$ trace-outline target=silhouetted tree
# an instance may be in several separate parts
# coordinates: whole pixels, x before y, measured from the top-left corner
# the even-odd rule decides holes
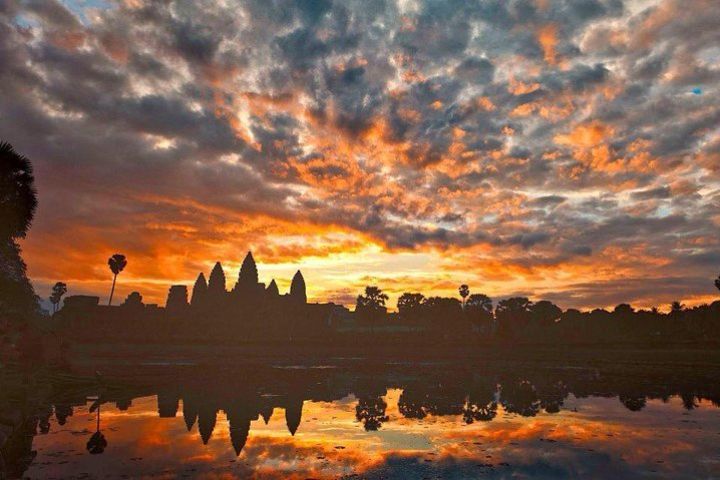
[[[109,258],[108,263],[110,269],[113,274],[113,281],[110,295],[108,305],[111,305],[115,287],[117,275],[123,271],[127,264],[127,261],[125,256],[121,254],[115,254]]]
[[[397,305],[398,311],[401,316],[407,318],[419,316],[420,310],[426,297],[420,293],[409,293],[405,292],[398,298]],[[418,318],[412,318],[416,320]]]
[[[382,290],[375,286],[366,286],[364,295],[360,294],[357,298],[355,311],[361,318],[363,320],[373,325],[386,313],[386,302],[389,298]]]
[[[468,285],[464,284],[459,287],[459,293],[462,299],[462,303],[463,307],[464,308],[466,301],[466,299],[470,293]]]
[[[136,308],[143,307],[142,296],[139,292],[135,291],[129,294],[126,299],[122,305],[123,307]]]
[[[24,238],[32,222],[37,205],[37,201],[32,166],[28,158],[16,152],[9,143],[1,142],[0,147],[0,319],[15,321],[25,321],[38,311],[37,297],[26,275],[26,266],[20,255],[20,248],[16,240]]]
[[[715,279],[714,283],[717,289],[720,290],[720,274],[717,279]]]
[[[684,307],[685,306],[678,301],[674,301],[671,303],[670,312],[670,316],[674,318],[678,317],[682,314]]]
[[[440,333],[444,336],[460,336],[466,334],[470,323],[466,321],[463,315],[462,304],[456,298],[438,297],[429,297],[424,304],[424,311],[430,330]]]
[[[24,238],[32,222],[37,205],[37,199],[32,166],[28,158],[16,152],[10,144],[5,142],[0,142],[0,240]]]
[[[563,310],[550,301],[542,300],[533,304],[529,307],[532,317],[533,322],[542,327],[548,327],[561,317]]]
[[[614,309],[614,313],[618,315],[629,315],[635,312],[631,305],[623,303],[624,304],[618,304]]]
[[[532,304],[527,297],[514,297],[499,301],[495,312],[498,325],[498,334],[504,338],[513,338],[520,334],[527,325],[530,319],[530,307]]]
[[[67,292],[67,285],[62,282],[57,282],[53,287],[52,292],[50,296],[50,300],[53,305],[53,313],[57,312],[59,304],[62,298]]]
[[[486,294],[471,294],[465,303],[465,313],[469,320],[474,325],[483,333],[489,333],[493,317],[493,309],[492,300]]]

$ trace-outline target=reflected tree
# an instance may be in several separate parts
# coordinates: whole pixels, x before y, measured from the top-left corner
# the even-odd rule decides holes
[[[507,384],[503,384],[502,395],[501,393],[502,404],[506,411],[510,413],[515,413],[525,417],[531,417],[537,415],[541,407],[541,403],[535,386],[527,380],[523,380],[519,382],[511,382]]]
[[[55,416],[58,424],[63,426],[67,423],[67,418],[73,416],[73,408],[71,405],[61,404],[57,404],[55,407]]]
[[[425,406],[426,397],[419,388],[408,387],[404,389],[399,398],[398,403],[399,412],[406,418],[419,420],[425,418],[427,414]]]
[[[485,422],[490,421],[496,417],[497,413],[497,386],[483,382],[474,387],[468,396],[467,402],[463,411],[463,419],[467,425],[477,421],[481,421]]]
[[[620,394],[618,398],[621,403],[629,410],[635,412],[642,410],[646,405],[647,400],[645,396],[641,395],[624,394]]]
[[[563,405],[564,401],[568,394],[568,388],[562,381],[558,381],[551,384],[547,387],[541,389],[541,407],[548,413],[558,413]]]
[[[697,397],[692,393],[682,393],[680,396],[683,404],[683,408],[688,411],[693,410],[699,407],[699,405],[696,401]]]
[[[363,426],[366,431],[376,431],[381,427],[382,423],[387,422],[389,418],[386,414],[387,404],[381,395],[363,395],[358,398],[358,403],[356,407],[356,419],[364,424]]]
[[[101,410],[101,400],[99,397],[90,408],[91,412],[97,409],[96,424],[96,431],[87,442],[86,447],[89,453],[94,455],[103,453],[108,444],[107,440],[100,430]]]

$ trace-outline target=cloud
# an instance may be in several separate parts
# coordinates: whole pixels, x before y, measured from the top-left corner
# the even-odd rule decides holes
[[[628,300],[665,302],[661,278],[685,279],[705,294],[698,279],[713,277],[709,260],[718,255],[718,123],[720,107],[708,99],[718,92],[718,74],[718,15],[710,0],[666,0],[642,5],[616,0],[569,2],[397,2],[391,1],[251,2],[230,6],[222,2],[120,2],[98,9],[54,1],[3,3],[0,16],[0,132],[35,163],[40,199],[38,218],[25,246],[30,273],[43,285],[68,276],[88,290],[100,289],[105,255],[119,248],[132,253],[137,269],[127,286],[152,290],[148,297],[160,302],[167,285],[188,279],[219,258],[233,264],[250,245],[261,252],[267,265],[318,264],[316,298],[337,293],[345,299],[367,274],[383,280],[403,279],[410,288],[454,295],[453,272],[461,272],[496,296],[516,291],[557,294],[572,306],[593,306],[592,284],[603,304],[603,283],[649,275],[646,285],[627,291]],[[360,255],[375,259],[399,253],[412,255],[418,265],[402,264],[392,277],[386,264],[353,263],[358,270],[336,274],[332,266]],[[62,245],[65,260],[54,262],[47,243]]]

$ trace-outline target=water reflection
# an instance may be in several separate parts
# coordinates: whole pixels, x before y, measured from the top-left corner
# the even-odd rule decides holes
[[[642,367],[610,369],[488,364],[479,367],[448,365],[311,368],[278,368],[266,365],[230,368],[170,367],[145,371],[132,368],[134,373],[83,380],[56,374],[38,374],[27,378],[5,373],[0,418],[6,440],[2,450],[3,468],[9,478],[141,476],[254,476],[260,478],[336,478],[357,473],[363,478],[402,478],[530,475],[540,477],[614,476],[632,478],[642,473],[691,478],[720,475],[720,452],[716,446],[720,433],[720,386],[706,378],[714,372],[653,370]]]

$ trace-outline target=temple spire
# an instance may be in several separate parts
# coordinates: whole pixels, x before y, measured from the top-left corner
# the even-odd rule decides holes
[[[204,274],[201,272],[198,276],[194,285],[192,292],[191,300],[190,304],[195,307],[199,306],[204,303],[207,296],[208,286]]]
[[[279,290],[277,285],[274,279],[272,279],[269,285],[266,290],[267,294],[271,297],[275,297],[279,296]]]
[[[258,272],[256,264],[251,252],[249,250],[240,269],[238,280],[238,285],[251,286],[255,286],[258,282]]]
[[[288,429],[292,436],[294,436],[301,422],[303,403],[304,403],[302,399],[292,398],[285,408],[285,412],[286,424]]]
[[[224,272],[221,263],[217,262],[213,268],[210,275],[208,285],[208,293],[214,296],[220,293],[226,293],[226,280]]]
[[[294,276],[291,283],[290,292],[290,297],[299,302],[300,303],[307,303],[306,287],[304,279],[300,270],[298,270]]]

